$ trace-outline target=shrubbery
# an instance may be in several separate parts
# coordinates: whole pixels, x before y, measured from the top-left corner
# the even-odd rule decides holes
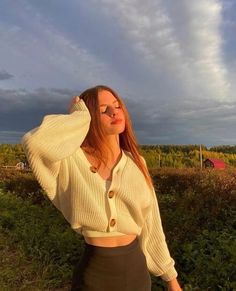
[[[74,232],[59,212],[55,208],[52,204],[45,200],[46,203],[38,205],[31,203],[30,199],[23,199],[11,193],[4,193],[0,191],[0,231],[4,233],[28,258],[36,258],[38,261],[38,272],[40,272],[44,281],[40,286],[43,288],[39,290],[54,290],[58,287],[70,284],[72,273],[72,267],[78,260],[82,253],[84,247],[84,243],[81,237]],[[21,290],[19,286],[14,285],[13,281],[10,289],[5,290]],[[0,274],[0,280],[4,281],[1,277],[5,274]]]
[[[236,252],[235,233],[236,171],[200,171],[189,169],[180,170],[166,169],[151,170],[160,207],[163,225],[171,254],[175,259],[180,281],[185,290],[236,290],[235,276]],[[62,216],[51,204],[32,175],[21,172],[14,173],[1,174],[2,184],[5,193],[9,191],[14,194],[0,194],[0,226],[28,255],[37,257],[52,269],[48,274],[48,286],[59,286],[70,279],[73,264],[82,252],[83,244],[82,238],[70,229]],[[153,283],[153,291],[164,289],[164,283],[158,278],[152,277]],[[52,266],[56,266],[57,272]]]
[[[155,183],[162,216],[163,223],[169,247],[176,261],[181,280],[187,291],[187,285],[192,290],[236,290],[236,272],[234,266],[236,263],[236,251],[235,230],[236,222],[235,218],[236,210],[236,173],[232,171],[205,171],[187,170],[183,171],[170,169],[165,169],[161,171],[153,171],[152,173]]]
[[[45,197],[42,189],[32,173],[18,170],[2,169],[0,172],[0,178],[1,182],[0,185],[2,189],[6,192],[10,191],[8,192],[14,193],[19,197],[26,199],[30,198],[32,203],[36,204],[40,204],[44,202],[45,201]]]

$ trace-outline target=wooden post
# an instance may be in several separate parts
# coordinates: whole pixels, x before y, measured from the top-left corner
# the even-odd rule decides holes
[[[202,164],[202,148],[200,143],[200,167],[202,171],[203,162]]]

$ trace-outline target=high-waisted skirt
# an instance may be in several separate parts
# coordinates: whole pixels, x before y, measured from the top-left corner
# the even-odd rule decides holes
[[[136,239],[129,244],[124,246],[112,247],[104,247],[96,246],[85,243],[85,247],[84,252],[79,262],[75,267],[73,274],[71,291],[151,291],[151,277],[147,268],[146,258],[139,245],[138,238],[137,236]]]

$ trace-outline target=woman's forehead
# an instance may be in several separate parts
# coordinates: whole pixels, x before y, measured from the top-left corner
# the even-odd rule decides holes
[[[99,104],[100,106],[108,104],[112,104],[118,101],[116,97],[109,91],[105,90],[103,90],[99,92],[98,96]]]

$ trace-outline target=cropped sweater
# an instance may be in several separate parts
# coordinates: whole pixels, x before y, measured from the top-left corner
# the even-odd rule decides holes
[[[113,169],[111,183],[106,187],[105,181],[93,168],[80,147],[86,136],[90,126],[91,116],[85,104],[82,99],[76,106],[76,110],[69,114],[46,115],[39,126],[26,133],[22,138],[21,142],[32,170],[35,176],[51,201],[60,211],[73,229],[82,235],[90,237],[102,237],[121,236],[127,234],[136,234],[139,238],[140,247],[145,255],[149,272],[156,276],[160,276],[163,280],[168,281],[178,276],[174,266],[175,262],[171,257],[167,246],[162,226],[157,199],[154,188],[149,187],[142,173],[135,163],[130,153],[124,150],[119,161]]]

